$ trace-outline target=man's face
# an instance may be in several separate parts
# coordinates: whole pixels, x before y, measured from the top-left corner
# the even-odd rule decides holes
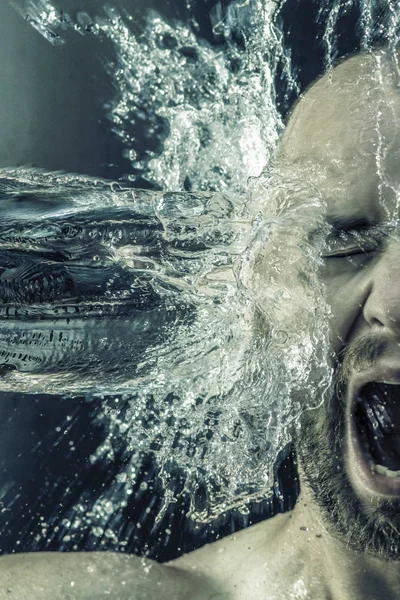
[[[400,93],[393,69],[385,57],[373,55],[366,57],[358,56],[341,65],[331,76],[325,76],[306,95],[294,111],[282,142],[285,161],[297,170],[301,176],[311,178],[326,206],[326,220],[330,227],[323,253],[321,273],[331,311],[330,336],[335,374],[335,385],[331,400],[318,411],[306,411],[296,447],[305,476],[327,518],[356,550],[375,552],[387,558],[400,559],[400,153]]]

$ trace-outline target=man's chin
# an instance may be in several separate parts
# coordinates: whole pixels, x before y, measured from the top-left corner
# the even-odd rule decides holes
[[[400,560],[400,494],[387,493],[387,483],[375,478],[368,463],[364,464],[364,456],[359,452],[349,419],[345,418],[339,402],[334,398],[332,410],[327,414],[323,407],[315,411],[308,411],[303,414],[300,432],[295,437],[296,450],[306,484],[312,491],[315,501],[320,508],[328,529],[356,553],[374,555],[385,560]]]

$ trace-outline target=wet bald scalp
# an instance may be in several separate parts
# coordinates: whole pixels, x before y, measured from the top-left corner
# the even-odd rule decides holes
[[[399,53],[381,49],[352,56],[324,75],[308,89],[295,106],[289,118],[288,124],[280,142],[277,157],[294,164],[305,160],[319,161],[322,147],[326,158],[350,160],[359,153],[362,141],[368,138],[372,139],[371,132],[376,129],[378,120],[381,128],[390,123],[390,132],[385,132],[393,137],[393,117],[396,112],[395,122],[400,124],[400,86]],[[337,139],[343,138],[346,154],[338,155]]]

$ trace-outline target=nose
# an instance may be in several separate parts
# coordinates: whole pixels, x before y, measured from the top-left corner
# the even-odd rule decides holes
[[[400,241],[396,241],[389,246],[374,267],[371,273],[368,296],[364,305],[364,317],[368,324],[376,330],[379,329],[380,332],[400,337]]]

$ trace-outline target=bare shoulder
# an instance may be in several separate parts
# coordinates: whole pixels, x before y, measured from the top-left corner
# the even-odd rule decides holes
[[[0,557],[0,600],[96,600],[114,598],[121,600],[157,600],[161,597],[166,600],[179,600],[200,599],[209,597],[208,590],[209,584],[205,578],[170,565],[166,566],[130,555],[105,552],[76,552],[72,553],[34,553]]]
[[[243,559],[243,550],[246,548],[251,551],[252,556],[259,549],[265,549],[266,542],[276,548],[276,540],[281,534],[290,519],[290,514],[286,513],[277,515],[256,525],[253,525],[243,530],[228,536],[210,544],[207,544],[198,550],[185,555],[167,565],[174,565],[187,570],[195,571],[201,568],[213,571],[219,570],[225,563]]]
[[[284,535],[291,518],[290,514],[286,513],[272,518],[222,539],[169,563],[189,573],[195,573],[213,582],[219,594],[215,597],[226,599],[235,600],[249,597],[250,585],[253,599],[264,598],[266,593],[268,598],[282,598],[279,590],[282,571],[281,556],[282,550],[285,546]]]

